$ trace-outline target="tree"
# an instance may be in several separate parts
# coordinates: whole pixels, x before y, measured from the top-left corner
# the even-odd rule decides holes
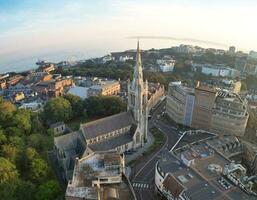
[[[72,108],[70,102],[62,97],[58,97],[56,98],[50,99],[45,106],[43,116],[46,122],[52,123],[60,121],[66,121],[71,119],[72,115]]]
[[[6,127],[4,131],[6,136],[22,136],[23,135],[23,131],[20,129],[16,127]]]
[[[7,138],[3,131],[3,130],[0,129],[0,145],[5,144],[7,142]]]
[[[18,180],[18,175],[19,175],[14,164],[13,164],[9,161],[6,159],[2,157],[0,157],[0,184],[3,184],[7,182],[16,181]]]
[[[13,115],[13,114],[16,110],[16,108],[11,102],[7,101],[1,101],[0,106],[0,125],[4,126],[2,127],[7,127],[10,123],[12,121],[11,119]]]
[[[85,100],[84,102],[85,108],[89,117],[96,116],[102,116],[104,112],[104,108],[100,101],[100,97],[90,97],[86,99]]]
[[[35,199],[36,187],[34,184],[28,181],[19,181],[18,183],[15,191],[17,200],[33,200]]]
[[[34,148],[28,147],[25,151],[26,158],[30,161],[31,161],[35,158],[38,157],[38,153],[37,152]]]
[[[159,83],[163,85],[168,85],[168,83],[163,73],[154,72],[150,72],[144,71],[144,78],[148,80],[150,82]]]
[[[19,136],[10,136],[9,139],[9,144],[10,144],[15,147],[19,149],[20,149],[25,146],[25,141],[23,137]]]
[[[17,110],[17,111],[13,117],[13,122],[14,126],[18,128],[24,132],[24,133],[29,134],[31,130],[31,116],[29,111],[22,109],[21,109]]]
[[[74,117],[78,117],[82,115],[84,110],[83,106],[83,102],[79,96],[74,95],[70,94],[66,94],[65,96],[64,94],[64,98],[70,102],[72,109],[73,115]]]
[[[36,197],[37,200],[55,200],[61,193],[61,189],[59,185],[56,181],[52,180],[49,181],[39,186],[38,191]]]
[[[17,168],[20,172],[22,177],[28,177],[31,167],[33,158],[34,159],[39,158],[39,155],[34,148],[28,147],[22,151],[19,151],[19,153],[16,160],[16,166]]]
[[[120,98],[115,96],[105,96],[107,97],[102,97],[100,100],[101,104],[105,107],[104,108],[105,111],[104,111],[107,116],[119,113],[125,111],[127,106],[125,102]]]
[[[11,145],[2,145],[1,153],[3,157],[4,157],[10,161],[10,162],[15,163],[16,158],[17,154],[17,150],[16,147],[15,147]]]
[[[47,174],[48,174],[48,168],[47,164],[43,159],[37,158],[35,159],[33,159],[31,165],[30,172],[30,176],[31,180],[33,180],[35,182],[40,182],[45,179]]]
[[[41,134],[35,133],[37,134],[32,134],[28,137],[27,141],[29,146],[35,148],[38,152],[39,150],[39,152],[44,150],[46,146],[46,140],[45,136],[44,136]]]
[[[0,198],[2,200],[17,200],[16,195],[16,181],[9,181],[11,182],[0,183],[0,195],[1,193]]]
[[[99,96],[97,97],[90,97],[85,100],[85,106],[88,116],[92,117],[96,117],[107,116],[119,113],[126,110],[126,104],[120,97],[112,96]]]

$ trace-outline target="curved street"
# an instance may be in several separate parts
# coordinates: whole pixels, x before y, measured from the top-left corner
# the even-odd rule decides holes
[[[155,195],[154,179],[155,173],[155,167],[156,163],[162,155],[162,153],[165,149],[169,149],[175,144],[179,137],[178,131],[174,127],[163,122],[159,119],[163,112],[165,108],[165,100],[158,105],[158,106],[153,113],[151,120],[149,120],[149,130],[151,127],[155,127],[165,134],[165,141],[160,147],[150,154],[144,157],[135,163],[132,169],[132,174],[131,179],[132,185],[134,189],[138,200],[150,200],[154,199]]]

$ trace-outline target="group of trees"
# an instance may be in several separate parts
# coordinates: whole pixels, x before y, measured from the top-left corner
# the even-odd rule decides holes
[[[226,53],[221,55],[217,54],[215,54],[211,51],[207,51],[206,53],[201,56],[197,57],[196,56],[193,60],[196,62],[201,63],[220,64],[225,64],[231,67],[234,67],[235,63],[236,56],[227,54]]]
[[[62,97],[53,98],[48,101],[44,108],[44,112],[42,114],[44,121],[49,124],[59,121],[69,121],[75,118],[84,117],[101,117],[108,116],[114,114],[119,113],[126,110],[126,104],[120,97],[112,96],[107,96],[89,97],[83,101],[80,97],[71,94],[67,94]]]
[[[121,98],[114,96],[98,96],[94,97],[91,97],[86,99],[84,103],[85,109],[89,117],[102,117],[111,115],[119,113],[125,111],[127,107],[127,105]]]
[[[55,199],[62,194],[61,189],[46,161],[47,152],[52,146],[52,136],[48,134],[46,129],[36,114],[24,109],[17,109],[11,102],[5,101],[0,97],[0,195],[0,199],[11,199],[15,200],[26,199],[30,200],[34,199],[38,200]]]
[[[235,56],[227,54],[219,55],[214,54],[212,51],[208,51],[204,54],[202,56],[194,57],[190,54],[186,54],[176,53],[170,48],[166,49],[161,49],[158,54],[154,53],[148,53],[142,52],[144,72],[144,78],[150,82],[154,82],[164,84],[166,89],[170,81],[179,80],[189,80],[191,86],[193,86],[197,80],[204,80],[210,78],[205,76],[200,73],[194,72],[191,71],[191,67],[188,61],[192,60],[197,63],[225,64],[229,66],[233,67],[235,63]],[[85,76],[90,76],[105,77],[115,79],[120,79],[124,81],[132,78],[135,61],[131,60],[128,60],[124,63],[117,62],[113,61],[109,61],[105,63],[101,63],[95,62],[91,60],[88,60],[85,62],[77,65],[71,68],[58,68],[56,73],[61,73],[62,75]],[[156,59],[161,59],[164,55],[170,55],[175,57],[176,61],[175,67],[173,72],[168,73],[156,72],[151,72],[150,68],[159,69],[156,63]]]
[[[65,69],[61,68],[61,67],[56,70],[56,73],[60,73],[63,75],[85,76],[89,76],[104,77],[119,80],[117,79],[126,80],[131,77],[132,77],[132,74],[134,63],[135,62],[130,60],[124,63],[117,63],[113,61],[109,61],[105,63],[100,63],[98,64],[92,61],[88,60],[88,61],[78,64],[78,65],[71,68],[67,68]]]

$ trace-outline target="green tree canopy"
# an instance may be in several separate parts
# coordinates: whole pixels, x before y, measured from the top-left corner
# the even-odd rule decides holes
[[[17,181],[18,179],[18,175],[19,175],[14,164],[13,164],[9,161],[6,159],[2,157],[0,157],[0,184],[7,183],[5,182]]]
[[[96,97],[90,97],[85,100],[85,106],[88,116],[93,117],[107,116],[115,114],[122,112],[126,110],[126,104],[120,97],[112,96],[98,96]]]
[[[57,198],[59,195],[61,191],[61,189],[59,185],[56,181],[52,180],[49,181],[39,186],[38,191],[36,197],[37,200],[53,200],[57,199]]]
[[[3,131],[3,130],[0,129],[0,145],[5,144],[7,142],[7,138]]]
[[[17,110],[17,111],[13,117],[13,122],[14,126],[18,128],[24,132],[24,133],[29,134],[31,130],[31,118],[30,111],[22,109],[21,109]]]
[[[13,115],[16,110],[16,108],[11,102],[7,101],[1,101],[0,104],[0,125],[2,125],[2,127],[5,127],[9,125],[12,120],[11,119]]]
[[[52,123],[60,121],[66,121],[71,119],[72,115],[72,109],[71,105],[69,101],[62,97],[56,97],[58,98],[53,98],[48,101],[44,108],[44,112],[43,115],[46,122]]]
[[[39,182],[45,179],[47,174],[48,174],[48,166],[46,162],[42,159],[38,158],[34,159],[33,159],[31,164],[30,175],[31,180],[36,181],[34,182]]]
[[[0,183],[0,199],[3,200],[17,200],[16,195],[16,181],[9,181],[11,182]],[[1,160],[0,162],[1,164]]]
[[[28,147],[25,151],[26,158],[30,161],[31,161],[35,158],[38,157],[38,153],[37,152],[34,148]]]
[[[19,128],[15,127],[7,127],[6,129],[5,127],[4,133],[5,131],[5,135],[9,137],[10,136],[22,136],[23,135],[23,131]]]
[[[32,135],[28,136],[27,141],[29,146],[36,149],[39,152],[45,150],[48,144],[48,140],[47,136],[46,136],[42,134],[37,133],[35,134],[30,134]]]
[[[83,115],[84,107],[83,108],[83,103],[82,99],[78,96],[70,94],[66,94],[65,96],[64,94],[64,98],[68,100],[70,103],[72,108],[73,116],[75,117],[79,117],[79,116]]]
[[[10,161],[10,162],[15,163],[17,154],[17,148],[15,146],[11,145],[2,145],[1,148],[1,155]]]
[[[36,190],[36,186],[32,183],[28,181],[19,181],[16,187],[16,188],[15,192],[17,200],[34,200],[35,198]]]
[[[13,146],[18,148],[19,149],[20,149],[25,146],[25,141],[23,137],[21,136],[10,136],[9,139],[9,144],[13,145]]]

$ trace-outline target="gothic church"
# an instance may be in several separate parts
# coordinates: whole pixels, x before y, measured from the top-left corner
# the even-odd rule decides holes
[[[139,41],[137,45],[136,63],[132,82],[128,81],[128,103],[127,112],[121,113],[80,125],[79,131],[74,132],[59,136],[54,138],[54,152],[61,170],[64,179],[68,180],[71,177],[76,157],[80,158],[94,152],[102,152],[115,150],[121,153],[130,150],[142,147],[147,140],[148,120],[148,108],[147,104],[148,100],[148,83],[143,81],[142,65],[139,45]]]

